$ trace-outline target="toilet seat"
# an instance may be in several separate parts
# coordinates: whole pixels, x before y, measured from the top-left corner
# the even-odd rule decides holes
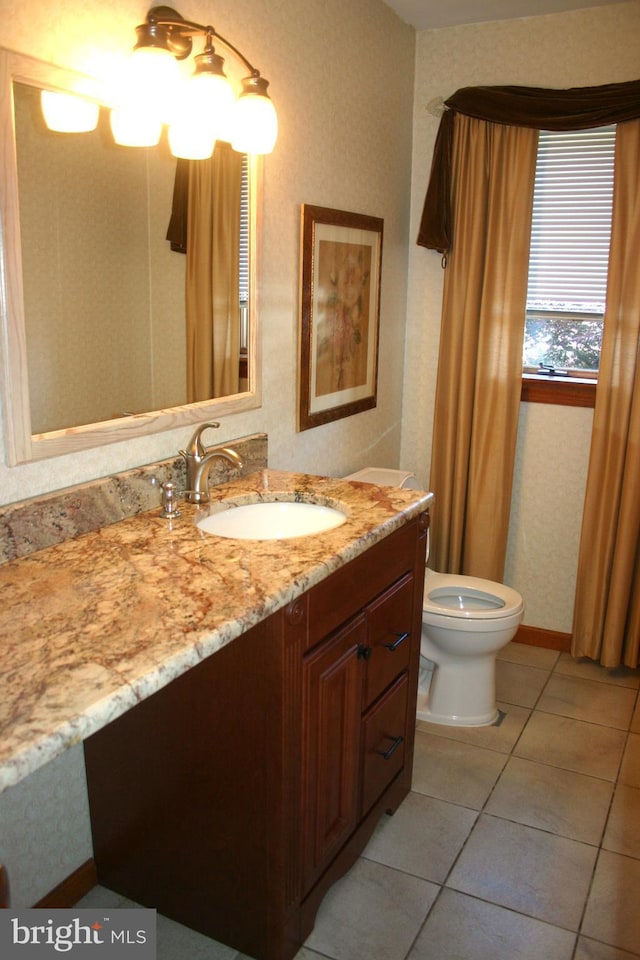
[[[423,598],[423,616],[447,617],[457,620],[465,619],[477,621],[486,620],[494,621],[522,614],[523,602],[519,593],[507,586],[496,582],[468,576],[441,574],[426,570]]]

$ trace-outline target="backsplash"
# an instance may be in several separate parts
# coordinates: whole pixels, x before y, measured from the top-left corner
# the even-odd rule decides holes
[[[48,494],[0,507],[0,565],[10,561],[157,507],[160,511],[161,495],[160,485],[171,480],[179,491],[185,490],[185,460],[180,456],[156,462],[121,473],[91,481]],[[243,475],[268,466],[268,435],[255,434],[224,443],[238,451],[244,462]],[[230,467],[224,460],[216,460],[210,470],[210,481],[213,486],[229,479]]]

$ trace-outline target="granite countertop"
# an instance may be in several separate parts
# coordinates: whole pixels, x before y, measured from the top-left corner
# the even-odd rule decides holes
[[[203,508],[180,502],[180,518],[164,520],[157,508],[0,566],[0,791],[16,783],[76,743],[81,741],[261,621],[430,506],[432,494],[265,469],[211,488],[211,503]],[[230,540],[204,534],[194,525],[197,518],[228,497],[256,499],[308,499],[341,505],[349,517],[340,527],[313,536],[277,541]]]

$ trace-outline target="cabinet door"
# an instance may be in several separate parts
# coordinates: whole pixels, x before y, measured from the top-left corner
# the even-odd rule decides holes
[[[359,809],[359,768],[363,667],[364,661],[358,656],[365,642],[365,619],[359,616],[306,656],[303,667],[304,687],[303,791],[304,807],[303,846],[304,852],[303,887],[308,889],[356,827]]]

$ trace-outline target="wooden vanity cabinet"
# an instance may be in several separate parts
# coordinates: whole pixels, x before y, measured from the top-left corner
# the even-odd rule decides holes
[[[95,860],[100,884],[260,960],[291,960],[311,931],[318,907],[328,888],[355,862],[384,812],[394,812],[410,788],[414,733],[427,519],[426,513],[384,539],[287,606],[175,680],[88,739],[85,748]]]

